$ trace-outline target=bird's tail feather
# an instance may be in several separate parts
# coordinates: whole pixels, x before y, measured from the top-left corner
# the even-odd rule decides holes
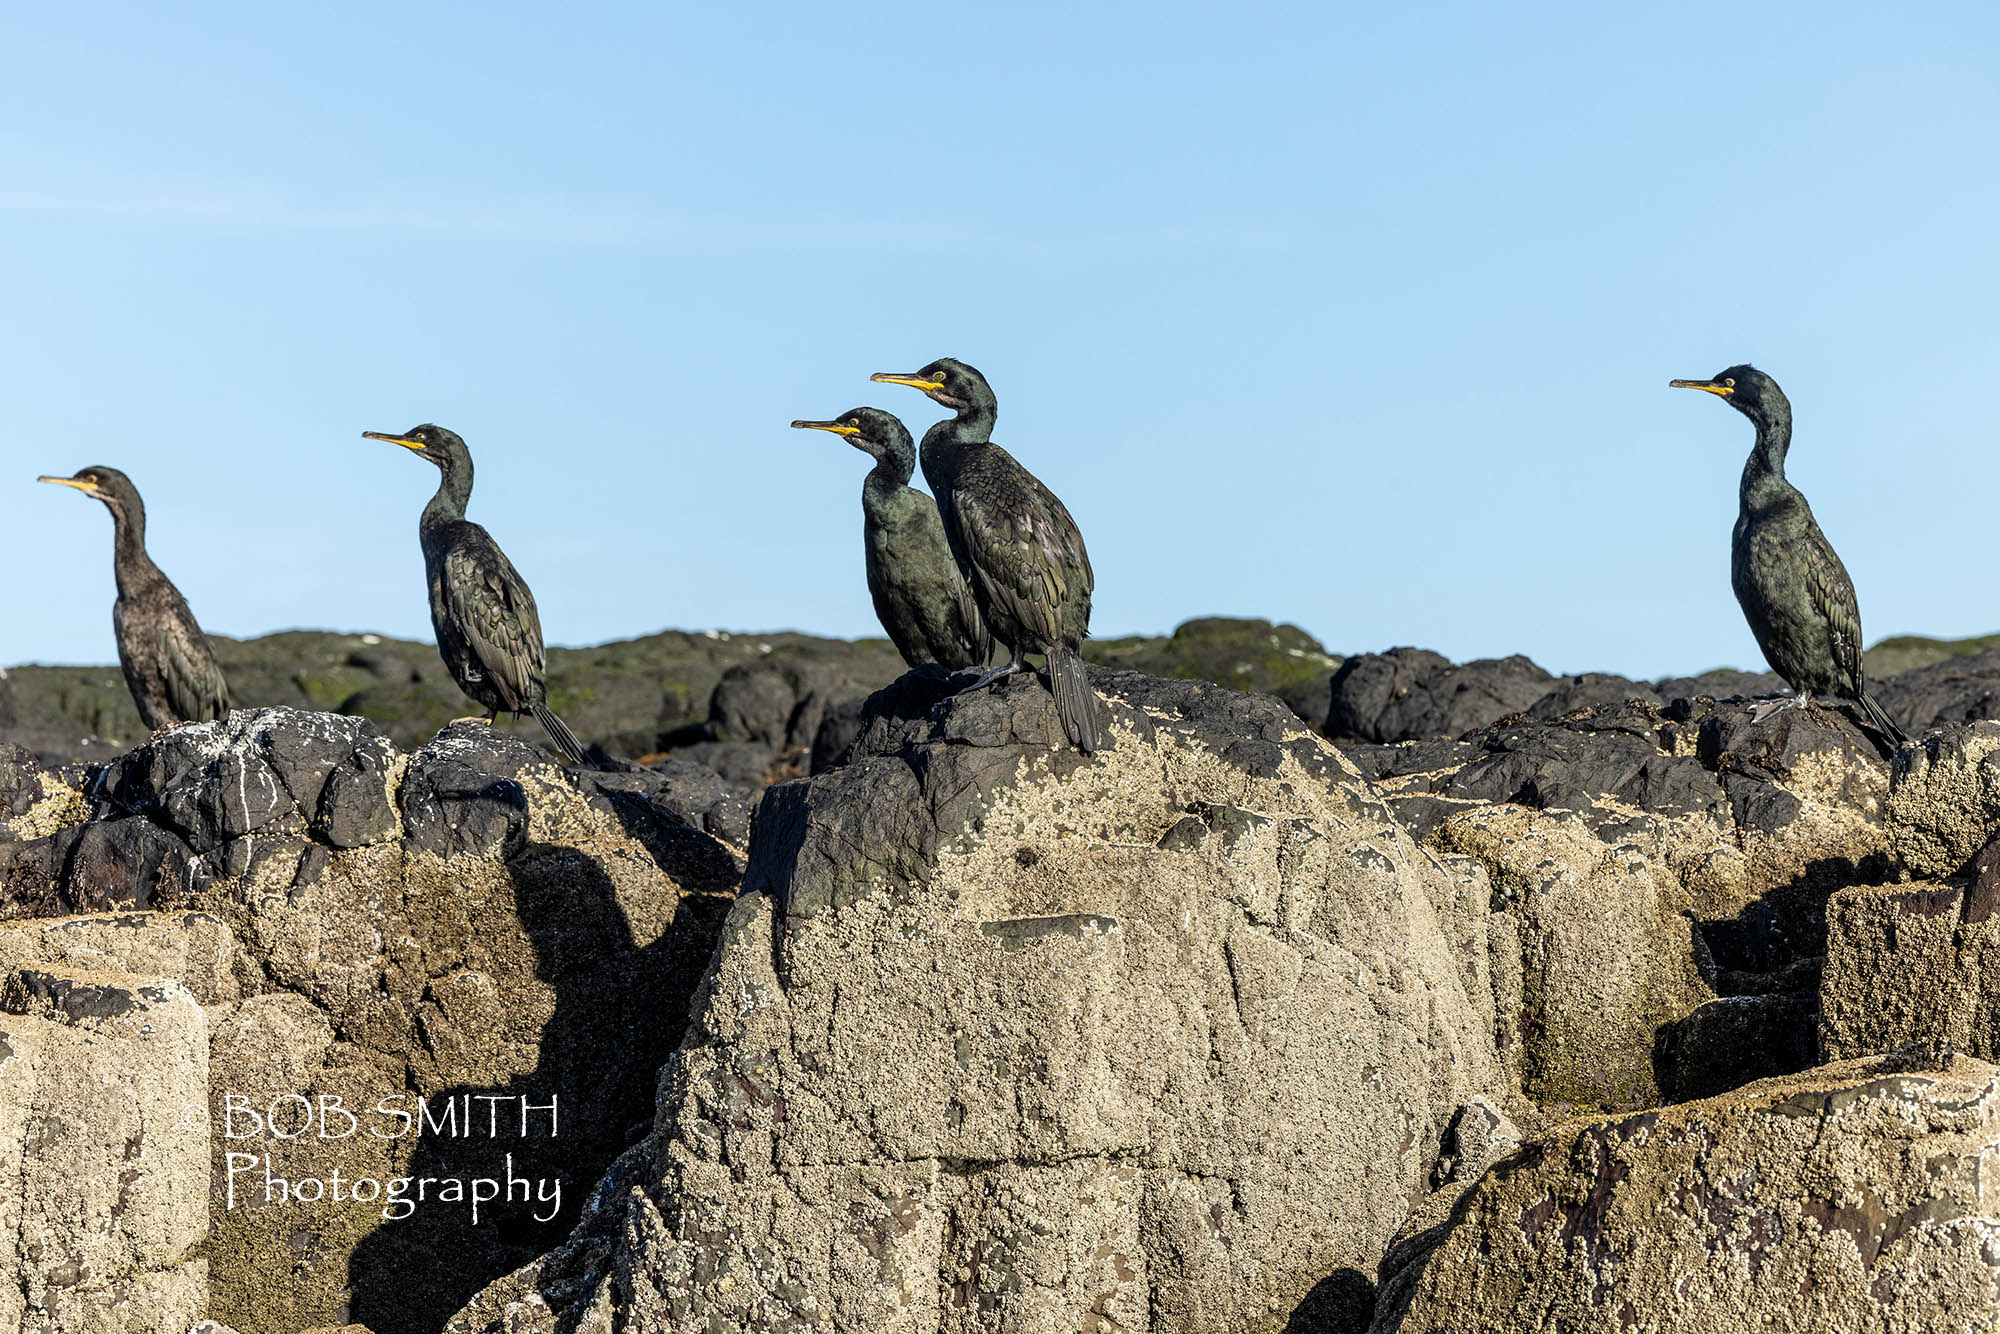
[[[1859,693],[1859,703],[1868,720],[1898,746],[1908,743],[1913,739],[1886,711],[1873,697],[1864,690]]]
[[[1083,661],[1075,651],[1059,645],[1048,652],[1051,687],[1059,719],[1069,740],[1086,754],[1102,749],[1095,696],[1088,683]]]
[[[587,768],[592,766],[581,743],[559,716],[544,703],[538,703],[533,706],[533,712],[559,750],[572,761]]]

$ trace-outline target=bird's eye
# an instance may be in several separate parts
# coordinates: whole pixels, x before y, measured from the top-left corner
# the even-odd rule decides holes
[[[948,371],[940,367],[935,373],[935,377],[939,382],[943,382],[948,379]]]
[[[859,418],[850,418],[845,424],[852,428],[859,429],[861,424]]]
[[[1727,377],[1722,380],[1723,387],[1731,388],[1735,388],[1735,380],[1731,377]]]

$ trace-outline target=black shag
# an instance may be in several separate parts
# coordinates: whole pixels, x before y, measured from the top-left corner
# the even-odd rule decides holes
[[[114,569],[118,594],[113,610],[114,632],[122,670],[143,723],[153,731],[183,723],[223,718],[229,707],[227,684],[209,643],[180,592],[150,558],[145,548],[145,511],[137,489],[121,470],[93,465],[69,477],[41,476],[41,482],[71,487],[106,504],[114,521]]]
[[[985,664],[993,644],[948,544],[936,502],[908,485],[916,465],[915,447],[906,428],[893,414],[871,407],[857,407],[830,421],[797,420],[792,427],[833,432],[876,460],[862,486],[866,580],[878,619],[909,667],[935,662],[953,672]]]
[[[1026,652],[1045,653],[1058,716],[1070,741],[1086,753],[1102,748],[1094,697],[1079,652],[1087,633],[1094,578],[1080,530],[1060,499],[989,437],[997,416],[997,400],[977,369],[945,357],[912,374],[876,373],[874,381],[912,386],[957,414],[932,426],[922,441],[922,468],[937,502],[951,549],[992,635],[1011,649],[1010,661],[983,674],[969,689],[1020,669]]]
[[[1898,744],[1909,738],[1864,689],[1861,622],[1853,584],[1802,495],[1783,475],[1792,429],[1790,403],[1776,382],[1750,365],[1737,365],[1708,380],[1672,380],[1671,387],[1697,389],[1719,396],[1754,423],[1757,438],[1740,480],[1740,508],[1732,540],[1732,586],[1768,665],[1792,687],[1793,698],[1760,708],[1759,719],[1784,706],[1810,704],[1813,694],[1827,695],[1856,703],[1873,725]]]
[[[582,766],[590,763],[579,740],[546,703],[544,642],[534,597],[503,551],[483,527],[464,518],[473,483],[473,464],[465,442],[454,432],[426,423],[399,435],[364,431],[366,437],[400,445],[431,462],[441,473],[440,485],[420,517],[420,539],[427,572],[431,613],[439,654],[462,692],[487,709],[488,722],[500,712],[535,715],[562,754]]]

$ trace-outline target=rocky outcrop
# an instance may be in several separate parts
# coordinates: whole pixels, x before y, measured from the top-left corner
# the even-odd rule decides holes
[[[1384,654],[1367,654],[1347,659],[1332,678],[1329,709],[1322,730],[1335,739],[1384,743],[1423,738],[1455,736],[1527,709],[1550,693],[1554,678],[1523,656],[1456,665],[1436,653],[1412,648],[1396,648]]]
[[[202,1026],[201,1063],[181,1071],[184,1100],[200,1113],[200,1173],[177,1197],[194,1219],[210,1312],[244,1334],[290,1334],[305,1327],[363,1320],[378,1334],[433,1330],[479,1286],[555,1244],[574,1222],[590,1184],[645,1125],[653,1075],[675,1044],[740,871],[735,854],[666,804],[648,772],[571,777],[534,749],[476,724],[457,725],[414,754],[401,754],[362,719],[264,709],[174,730],[97,772],[66,808],[95,815],[0,850],[47,876],[43,909],[147,908],[95,917],[20,918],[0,929],[0,967],[105,969],[173,978]],[[395,1199],[425,1179],[457,1196],[401,1207]],[[118,1144],[116,1120],[103,1117],[80,1139]],[[512,1181],[524,1183],[511,1199],[477,1197]]]
[[[1923,1334],[1969,1334],[2000,1322],[2000,1211],[1987,1184],[2000,1166],[2000,1068],[1962,1057],[1931,1070],[1880,1057],[1752,1084],[1721,1097],[1611,1119],[1577,1122],[1538,1138],[1503,1159],[1453,1202],[1444,1221],[1406,1237],[1385,1261],[1374,1334],[1569,1334],[1584,1330],[1670,1330],[1685,1334],[1734,1334],[1742,1330],[1895,1330]]]
[[[613,1329],[785,1328],[954,1328],[980,1319],[1008,1329],[1266,1329],[1364,1319],[1385,1227],[1440,1181],[1469,1179],[1516,1135],[1508,1119],[1580,1107],[1639,1107],[1792,1067],[1811,1042],[1825,897],[1840,884],[1886,875],[1888,767],[1867,738],[1837,712],[1787,711],[1756,725],[1740,707],[1616,705],[1492,729],[1461,742],[1330,749],[1265,700],[1134,676],[1099,676],[1118,745],[1088,760],[1059,745],[1044,689],[1027,680],[953,699],[940,674],[913,673],[869,701],[845,764],[765,794],[745,885],[687,1040],[666,1069],[653,1135],[604,1183],[573,1240],[468,1306],[455,1331],[566,1329],[587,1309]],[[1727,1040],[1734,1012],[1780,1017],[1782,1037],[1757,1046]],[[1280,1152],[1333,1192],[1271,1177],[1265,1155]],[[1413,1040],[1418,997],[1432,1037]]]
[[[1912,669],[1871,685],[1875,696],[1896,719],[1918,734],[1931,729],[2000,717],[2000,649],[1991,649],[1977,654],[1951,657],[1936,663]]]
[[[1441,865],[1413,844],[1351,767],[1276,702],[1199,685],[1099,674],[1114,749],[1086,760],[1063,746],[1046,690],[1028,678],[870,724],[848,765],[766,794],[747,878],[687,1039],[663,1073],[654,1133],[594,1195],[590,1220],[566,1247],[483,1293],[453,1329],[563,1328],[587,1309],[619,1329],[927,1330],[991,1323],[1014,1330],[1276,1328],[1329,1271],[1368,1268],[1430,1174],[1446,1130],[1475,1096],[1506,1099],[1490,979],[1462,933],[1490,893],[1476,867]]]
[[[1370,1318],[1382,1256],[1401,1233],[1383,1317],[1480,1247],[1470,1207],[1528,1155],[1583,1171],[1575,1128],[1672,1113],[1764,1134],[1744,1086],[1771,1074],[1834,1088],[1821,1056],[1899,1049],[1904,1066],[1979,1049],[1984,876],[2000,885],[2000,723],[1949,730],[1891,762],[1837,709],[1784,710],[1759,724],[1739,701],[1632,695],[1615,679],[1552,679],[1530,708],[1446,739],[1333,746],[1277,701],[1194,682],[1097,671],[1113,748],[1086,758],[1062,743],[1045,687],[1028,674],[962,697],[939,669],[909,672],[849,711],[817,674],[772,663],[718,683],[703,751],[579,774],[493,729],[461,724],[409,753],[357,718],[266,709],[167,733],[106,765],[62,772],[0,753],[0,973],[153,979],[180,987],[205,1028],[208,1240],[155,1274],[206,1262],[214,1318],[248,1334],[364,1322],[378,1334],[456,1331],[934,1329],[1359,1332]],[[1522,1251],[1509,1280],[1557,1313],[1625,1280],[1566,1246]],[[810,738],[816,771],[764,791],[753,827],[733,755],[798,771]],[[385,1217],[393,1180],[432,1183],[422,1206]],[[1951,1022],[1936,1025],[1896,990],[1915,975]],[[1953,893],[1939,929],[1895,896]],[[476,1180],[522,1184],[468,1217]],[[326,1198],[335,1181],[379,1183],[371,1200]],[[1654,1168],[1618,1157],[1605,1192]],[[384,1105],[432,1124],[395,1136]],[[1599,1187],[1548,1178],[1559,1202]]]

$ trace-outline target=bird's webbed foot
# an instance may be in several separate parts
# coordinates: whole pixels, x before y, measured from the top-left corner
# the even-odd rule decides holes
[[[497,710],[483,715],[470,715],[451,719],[452,724],[477,722],[489,725],[494,722]]]
[[[1793,694],[1773,699],[1762,700],[1753,704],[1750,710],[1750,718],[1753,723],[1761,723],[1783,711],[1795,708],[1810,708],[1813,701],[1809,692],[1798,692]]]
[[[1007,662],[996,667],[987,668],[969,683],[959,688],[955,693],[964,694],[980,689],[1004,677],[1022,670],[1024,665],[1021,651],[1015,651]]]

